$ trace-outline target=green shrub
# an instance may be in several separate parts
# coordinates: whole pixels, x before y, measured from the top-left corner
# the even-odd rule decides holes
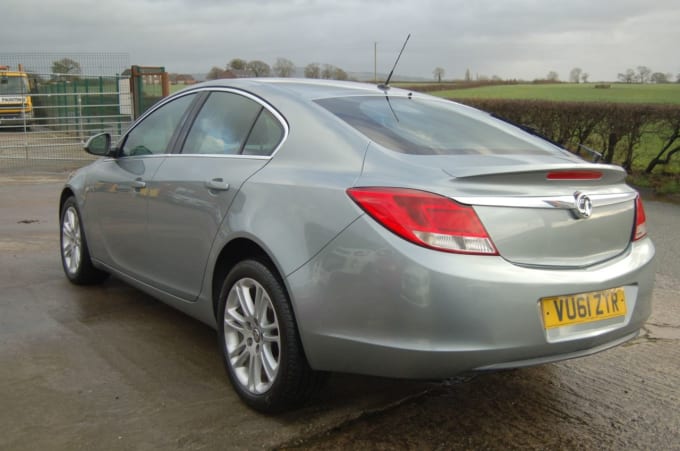
[[[673,157],[677,159],[680,152],[680,106],[674,105],[581,102],[556,102],[535,100],[483,99],[465,99],[459,101],[473,107],[486,111],[535,130],[558,144],[567,148],[578,154],[583,154],[581,144],[602,152],[604,162],[619,164],[629,171],[636,167],[650,173],[658,166],[665,165],[667,169],[680,171]]]

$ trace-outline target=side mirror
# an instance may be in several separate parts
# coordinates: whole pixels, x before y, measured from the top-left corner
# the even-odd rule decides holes
[[[106,156],[110,155],[111,149],[111,135],[108,133],[100,133],[89,138],[84,147],[85,151],[93,155],[100,156]]]

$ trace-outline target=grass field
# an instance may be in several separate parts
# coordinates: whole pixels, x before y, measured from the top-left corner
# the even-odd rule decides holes
[[[442,97],[456,99],[474,98],[519,99],[528,99],[558,101],[593,102],[640,103],[680,104],[680,83],[666,84],[627,84],[611,83],[607,89],[596,88],[594,84],[564,84],[536,84],[498,85],[466,89],[457,89],[431,92],[430,94]]]

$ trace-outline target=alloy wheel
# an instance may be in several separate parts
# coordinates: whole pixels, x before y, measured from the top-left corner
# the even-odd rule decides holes
[[[228,295],[224,312],[224,336],[228,361],[239,384],[250,393],[255,395],[263,393],[270,389],[278,374],[281,358],[281,340],[279,324],[270,295],[260,283],[251,278],[241,278],[233,284]]]
[[[73,206],[69,206],[63,216],[61,232],[62,236],[61,244],[63,260],[68,273],[72,274],[76,274],[81,266],[82,256],[82,238],[79,220],[77,212]]]

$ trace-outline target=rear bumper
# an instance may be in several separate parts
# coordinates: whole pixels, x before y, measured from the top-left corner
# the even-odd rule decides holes
[[[0,125],[15,125],[22,124],[25,122],[30,122],[33,118],[33,112],[31,111],[24,112],[20,111],[15,112],[0,112]]]
[[[639,335],[639,330],[618,339],[612,340],[600,345],[570,353],[541,357],[515,361],[498,363],[476,368],[475,371],[492,371],[526,367],[545,364],[560,361],[587,356],[621,345],[635,338]]]
[[[468,371],[507,368],[539,364],[586,355],[617,345],[635,336],[651,312],[651,298],[654,276],[654,246],[649,238],[632,243],[623,254],[605,263],[585,269],[563,270],[536,269],[516,266],[499,257],[448,254],[418,247],[395,236],[366,217],[361,217],[312,260],[287,278],[305,350],[311,366],[316,369],[394,377],[423,378],[442,378]],[[628,315],[612,320],[605,320],[550,334],[543,327],[539,303],[541,297],[607,289],[626,286]]]

